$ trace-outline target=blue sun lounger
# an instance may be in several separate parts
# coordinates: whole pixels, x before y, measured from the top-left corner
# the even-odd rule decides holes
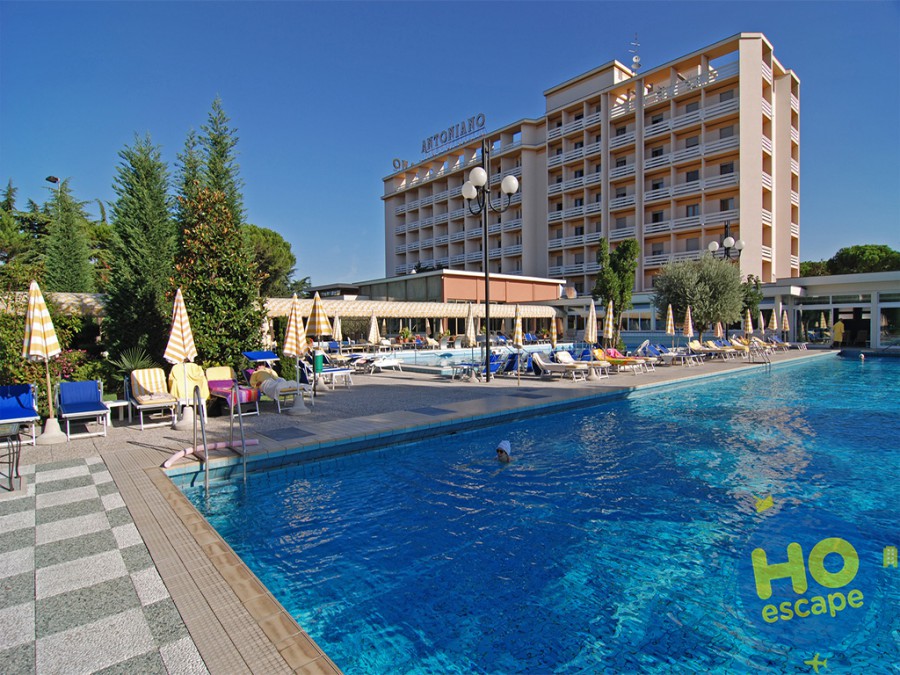
[[[0,424],[21,424],[30,426],[31,445],[35,445],[36,434],[35,425],[40,419],[37,410],[35,393],[36,387],[32,384],[16,384],[12,385],[0,385]]]

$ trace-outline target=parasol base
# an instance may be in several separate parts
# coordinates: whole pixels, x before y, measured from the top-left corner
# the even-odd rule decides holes
[[[187,405],[182,407],[182,418],[173,422],[172,428],[178,430],[184,431],[193,429],[195,413],[192,406]]]
[[[293,416],[303,415],[312,412],[306,406],[302,399],[302,394],[294,399],[292,407],[284,410],[282,414]]]
[[[61,430],[58,419],[54,417],[46,420],[43,432],[35,441],[37,445],[49,445],[67,442],[67,437]]]

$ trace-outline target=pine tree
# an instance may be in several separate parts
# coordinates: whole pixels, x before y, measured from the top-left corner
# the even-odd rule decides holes
[[[207,124],[202,126],[203,135],[199,141],[203,151],[203,162],[202,185],[214,191],[222,192],[225,196],[226,204],[231,213],[233,224],[238,225],[244,224],[244,214],[241,190],[243,184],[239,177],[239,166],[236,160],[235,146],[239,140],[235,129],[228,126],[230,120],[223,110],[221,98],[217,97],[213,102]]]
[[[178,237],[188,216],[185,205],[196,201],[198,191],[202,184],[203,162],[198,139],[195,131],[191,129],[188,133],[185,143],[184,151],[178,155],[177,194],[184,198],[176,200],[176,219],[178,226]]]
[[[44,271],[43,289],[47,291],[86,293],[93,292],[95,286],[87,228],[89,227],[83,203],[76,200],[69,189],[69,179],[62,181],[50,206],[46,207],[52,217],[52,223],[44,243]]]
[[[222,192],[203,187],[198,189],[194,201],[189,201],[181,197],[181,210],[185,215],[181,235],[181,245],[175,264],[175,285],[182,289],[200,359],[207,362],[239,364],[241,352],[259,346],[261,338],[260,328],[264,314],[259,297],[259,277],[256,263],[239,226],[235,223],[229,203]]]
[[[172,295],[171,276],[174,270],[175,244],[175,227],[172,217],[172,201],[167,192],[169,180],[167,167],[161,159],[160,148],[152,144],[149,134],[144,139],[136,138],[133,146],[124,148],[119,154],[121,159],[113,187],[117,197],[112,209],[114,233],[112,270],[107,295],[106,336],[112,351],[117,354],[130,347],[143,347],[153,358],[161,358],[168,338]]]

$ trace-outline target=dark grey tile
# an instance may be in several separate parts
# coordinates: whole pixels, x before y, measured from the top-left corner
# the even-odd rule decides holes
[[[450,414],[454,411],[432,406],[426,406],[424,407],[409,410],[409,412],[431,416],[437,416],[441,415]]]
[[[6,609],[6,608],[34,601],[35,595],[35,576],[33,571],[28,571],[21,574],[0,579],[0,609]],[[1,659],[0,663],[4,663]]]
[[[36,525],[40,525],[66,519],[87,515],[104,511],[103,505],[100,499],[88,499],[85,500],[38,509],[36,510],[35,519]]]
[[[61,480],[35,484],[35,494],[42,494],[79,487],[83,487],[94,484],[91,475],[83,475]]]
[[[0,553],[6,553],[10,551],[21,549],[28,546],[34,546],[35,542],[35,528],[23,528],[21,529],[0,533]]]
[[[144,614],[156,642],[160,646],[174,642],[188,635],[188,632],[180,615],[174,603],[170,598],[143,607]]]
[[[133,521],[127,508],[122,506],[121,508],[113,509],[107,512],[107,517],[111,527],[115,527],[123,525],[131,524]]]
[[[274,440],[284,441],[288,441],[313,435],[312,433],[301,429],[290,427],[286,427],[282,428],[262,431],[260,433]]]
[[[144,544],[139,544],[119,550],[123,559],[129,574],[141,570],[153,567],[154,563],[146,547]]]
[[[34,510],[36,501],[34,496],[30,497],[24,497],[16,499],[8,499],[0,500],[0,516],[5,516],[14,513],[30,510]],[[5,481],[1,477],[0,482]]]
[[[98,584],[36,601],[35,612],[35,631],[37,639],[80,626],[117,614],[141,605],[130,577],[125,576]]]
[[[0,662],[5,673],[34,673],[36,665],[35,652],[35,643],[30,643],[17,646],[6,650],[0,651]]]
[[[88,465],[89,472],[93,474],[94,473],[104,472],[109,470],[103,462],[99,462],[94,464]]]
[[[35,468],[35,472],[37,473],[62,469],[85,465],[85,459],[81,459],[61,460],[61,461],[37,465]]]
[[[140,655],[98,671],[95,671],[95,675],[133,675],[137,674],[144,675],[166,675],[167,671],[161,656],[157,650],[153,650],[141,655]]]
[[[113,534],[110,530],[104,530],[84,535],[37,546],[35,550],[35,568],[41,568],[86,557],[116,549],[117,543]]]
[[[101,497],[110,494],[116,493],[117,489],[116,484],[112,481],[108,481],[110,482],[100,484],[96,486],[98,492]]]

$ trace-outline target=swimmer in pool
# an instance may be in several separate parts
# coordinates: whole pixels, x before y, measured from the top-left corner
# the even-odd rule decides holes
[[[509,463],[511,460],[510,454],[511,448],[510,444],[508,440],[502,440],[498,445],[496,449],[497,457],[498,461],[505,463]]]

